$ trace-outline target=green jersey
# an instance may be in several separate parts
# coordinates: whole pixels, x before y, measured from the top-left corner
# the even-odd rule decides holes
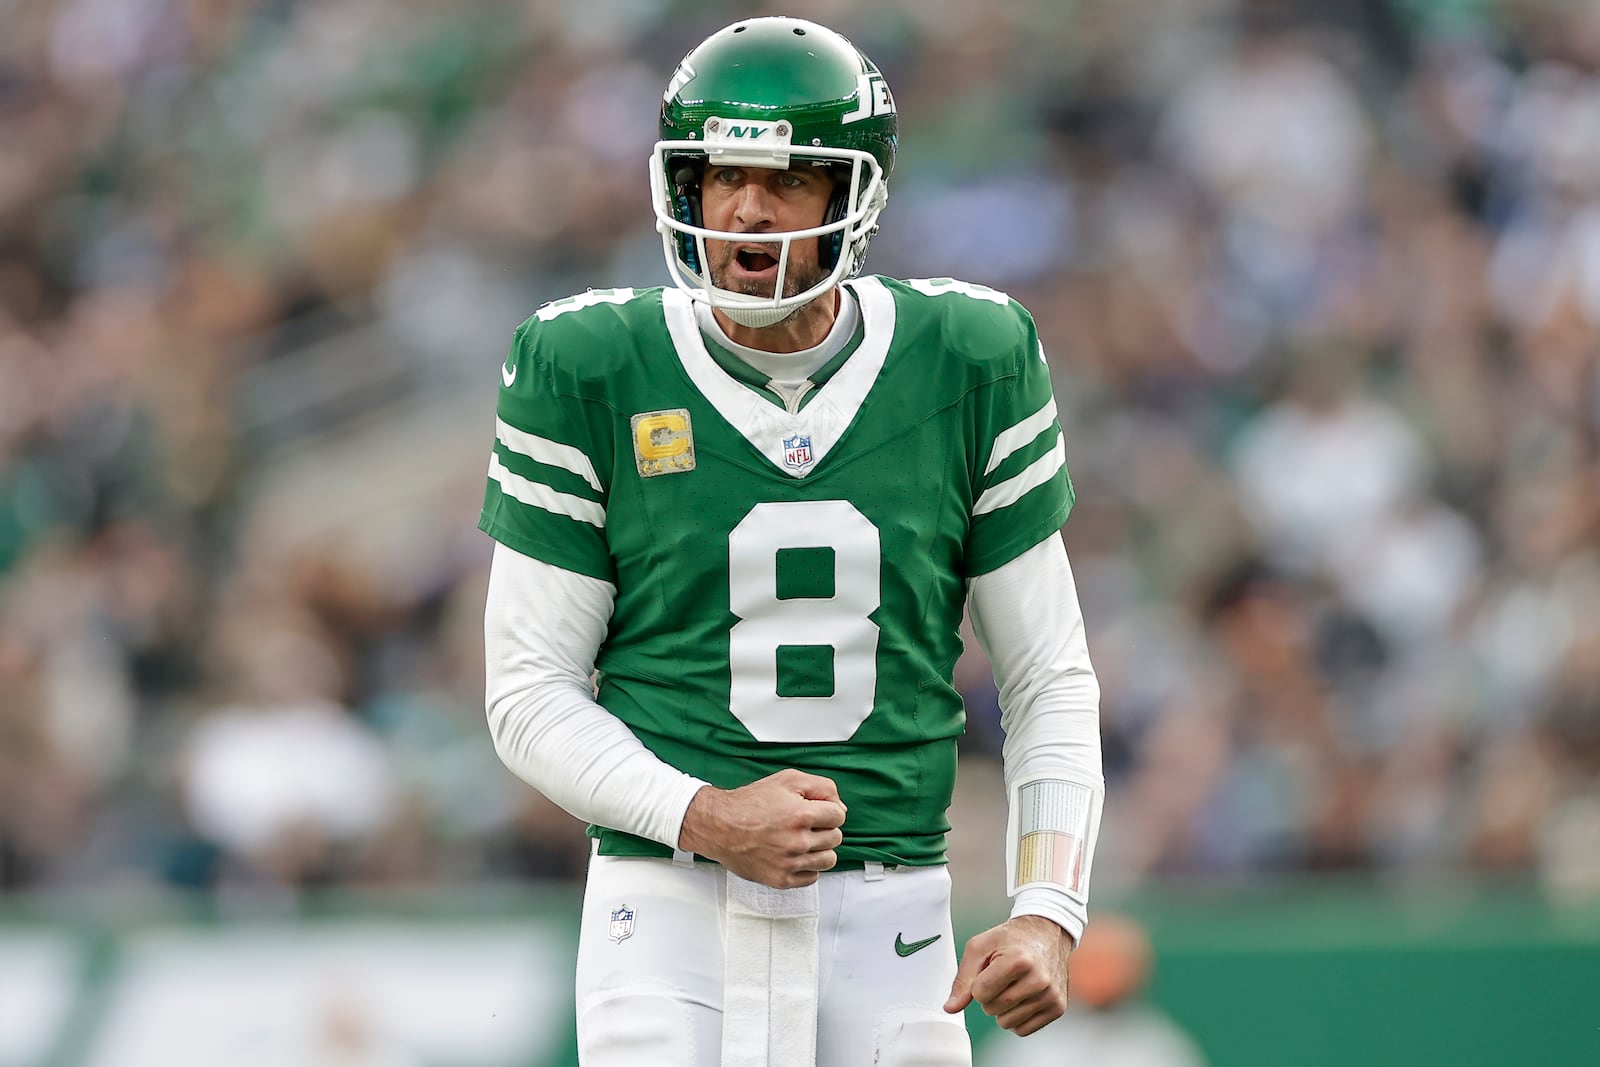
[[[615,608],[597,658],[598,702],[663,761],[721,788],[734,788],[789,767],[830,777],[848,808],[840,863],[941,864],[964,710],[953,680],[967,580],[1012,560],[1061,528],[1073,501],[1049,376],[1032,319],[1020,305],[992,289],[946,280],[900,282],[871,276],[848,283],[861,308],[859,344],[818,373],[819,385],[787,404],[712,354],[687,296],[673,289],[595,291],[545,306],[518,329],[505,367],[481,529],[518,552],[615,585]],[[596,826],[603,854],[668,855],[662,845]]]

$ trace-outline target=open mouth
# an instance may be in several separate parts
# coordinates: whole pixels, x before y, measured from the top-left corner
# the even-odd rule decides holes
[[[736,253],[735,260],[742,271],[750,275],[762,276],[775,271],[778,264],[778,259],[768,252],[762,250],[746,248],[740,250]]]

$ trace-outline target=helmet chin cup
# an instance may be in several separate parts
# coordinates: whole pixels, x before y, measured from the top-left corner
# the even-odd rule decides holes
[[[777,309],[757,308],[723,307],[713,304],[733,321],[743,326],[758,329],[767,328],[781,324],[798,314],[805,305]]]

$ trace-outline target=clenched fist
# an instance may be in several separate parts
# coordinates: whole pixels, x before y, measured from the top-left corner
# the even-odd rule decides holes
[[[846,810],[833,780],[789,768],[732,791],[703,786],[689,805],[680,834],[679,848],[713,859],[743,878],[781,889],[809,885],[838,862],[835,850],[841,842]]]
[[[1064,1014],[1068,993],[1068,958],[1073,947],[1073,938],[1057,924],[1040,916],[1019,916],[975,936],[966,943],[945,1011],[958,1013],[974,1000],[1003,1028],[1022,1036],[1030,1035]]]

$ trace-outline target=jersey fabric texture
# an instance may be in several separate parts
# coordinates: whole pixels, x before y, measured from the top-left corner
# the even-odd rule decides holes
[[[544,306],[517,330],[505,368],[481,528],[519,553],[615,584],[615,609],[597,660],[597,700],[664,762],[722,788],[735,788],[790,766],[832,778],[848,808],[839,863],[942,864],[964,710],[952,682],[967,579],[1002,566],[1061,528],[1073,499],[1048,370],[1031,316],[1003,293],[947,279],[903,282],[870,276],[848,283],[862,308],[861,340],[848,357],[822,369],[818,386],[792,411],[770,392],[734,377],[709,353],[687,296],[664,289],[595,291]],[[670,855],[662,844],[592,826],[603,855]]]

